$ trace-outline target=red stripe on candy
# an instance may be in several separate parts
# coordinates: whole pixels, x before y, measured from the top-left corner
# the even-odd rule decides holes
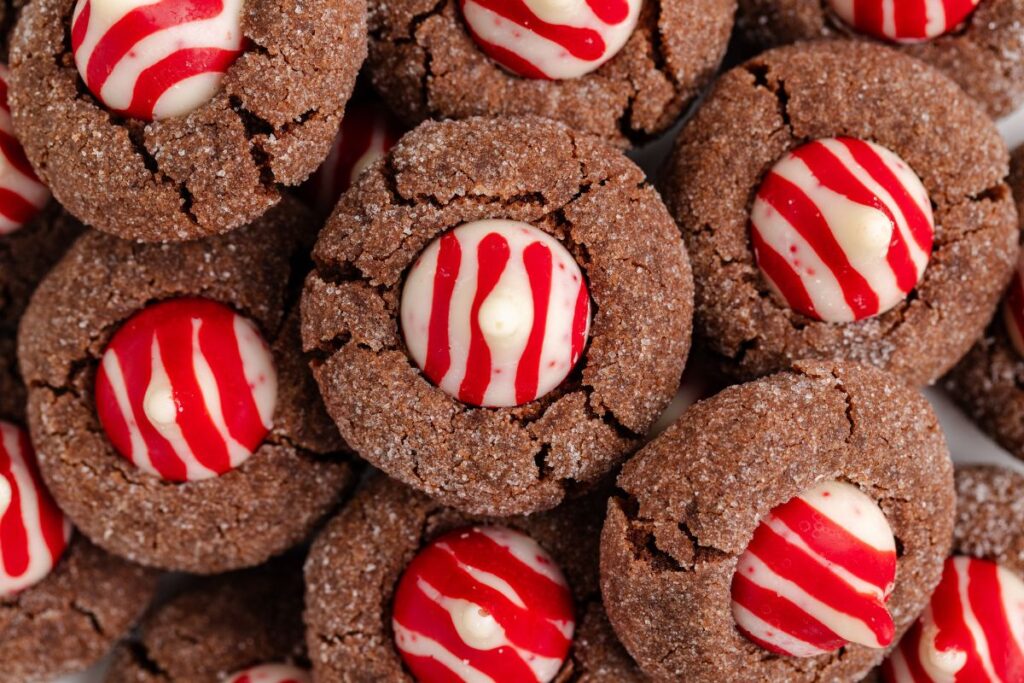
[[[28,534],[22,513],[24,505],[20,488],[13,474],[13,456],[0,440],[0,476],[8,480],[11,490],[11,498],[7,512],[0,519],[0,557],[3,563],[4,572],[9,576],[17,578],[25,574],[28,569],[30,561]]]
[[[141,72],[135,84],[132,101],[125,113],[134,117],[148,119],[153,117],[154,109],[160,97],[174,85],[188,78],[207,73],[221,73],[226,71],[238,55],[237,51],[214,48],[185,48],[177,51]]]
[[[572,327],[572,342],[570,360],[570,365],[575,366],[582,354],[585,347],[587,331],[589,322],[590,308],[589,292],[585,282],[581,281],[577,296]]]
[[[595,61],[604,54],[605,44],[601,35],[596,30],[548,23],[537,17],[523,0],[472,0],[482,7],[528,30],[561,46],[572,56],[585,61]],[[618,13],[613,6],[610,11]]]
[[[523,252],[523,261],[531,288],[533,308],[533,322],[527,342],[518,365],[515,383],[516,400],[517,404],[527,403],[535,398],[537,393],[542,351],[547,327],[547,318],[552,282],[552,254],[547,246],[539,242],[533,242]]]
[[[793,309],[807,316],[816,318],[820,317],[816,310],[813,302],[799,275],[785,258],[771,247],[764,239],[756,227],[751,233],[756,260],[767,277],[771,280],[784,296],[786,300]]]
[[[438,259],[434,278],[431,310],[428,331],[427,355],[423,370],[425,375],[434,383],[440,383],[449,370],[451,362],[449,332],[449,322],[453,292],[461,268],[461,247],[456,235],[449,233],[440,238]]]
[[[803,641],[824,651],[836,650],[847,642],[791,601],[773,591],[763,588],[741,573],[737,573],[732,583],[732,599],[760,619],[783,633]],[[776,645],[759,640],[763,647],[779,654],[791,654]]]

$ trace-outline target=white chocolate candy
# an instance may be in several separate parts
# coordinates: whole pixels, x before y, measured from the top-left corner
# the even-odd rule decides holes
[[[967,18],[979,4],[980,0],[829,0],[828,4],[839,18],[859,31],[878,38],[898,42],[917,42],[935,38],[952,30]]]
[[[7,95],[9,72],[6,66],[0,64],[0,235],[9,234],[20,228],[37,215],[50,199],[50,193],[46,186],[39,180],[26,157],[20,142],[15,137],[9,109]]]
[[[751,235],[758,264],[770,285],[797,312],[827,322],[850,322],[879,315],[898,305],[919,282],[929,261],[934,234],[934,222],[928,193],[912,169],[892,151],[873,143],[851,138],[831,138],[810,142],[788,153],[767,174],[760,185],[751,212]]]
[[[891,642],[896,628],[884,605],[893,589],[896,569],[896,551],[894,535],[882,511],[872,499],[850,484],[832,481],[820,484],[775,509],[761,522],[737,566],[732,585],[733,613],[739,630],[752,641],[773,652],[789,656],[810,657],[833,651],[850,642],[881,649]]]
[[[242,52],[243,38],[241,26],[242,0],[77,0],[72,21],[72,45],[76,66],[89,89],[109,110],[143,120],[153,120],[185,115],[208,101],[215,95],[228,68]]]
[[[291,665],[283,664],[265,664],[234,673],[227,678],[226,683],[312,683],[312,677],[307,671]]]
[[[1024,679],[1024,583],[1018,575],[995,563],[970,557],[959,556],[947,559],[942,578],[922,616],[907,633],[882,667],[883,679],[889,683],[1016,683]]]
[[[11,423],[0,421],[0,599],[8,597],[37,584],[48,576],[61,558],[70,539],[72,527],[51,497],[41,478],[27,432]]]
[[[485,220],[464,224],[431,243],[411,269],[402,292],[401,321],[409,354],[428,378],[445,391],[466,403],[485,406],[510,406],[529,402],[547,393],[563,381],[582,354],[589,327],[589,295],[582,273],[572,257],[557,239],[527,224],[504,220]]]
[[[596,69],[620,51],[636,27],[643,0],[459,0],[470,34],[485,53],[505,68],[521,76],[542,79],[567,79],[582,76]]]

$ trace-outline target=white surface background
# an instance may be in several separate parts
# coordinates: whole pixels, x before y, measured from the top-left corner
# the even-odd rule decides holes
[[[1014,468],[1024,473],[1024,464],[1009,455],[978,430],[954,405],[940,389],[931,388],[924,391],[936,410],[944,430],[954,461],[961,463],[974,462],[994,463]],[[651,176],[660,168],[670,149],[671,143],[682,124],[678,125],[662,138],[630,154]],[[999,123],[999,129],[1011,150],[1024,142],[1024,106],[1022,108]],[[106,666],[105,661],[87,672],[62,678],[54,683],[101,683]],[[693,400],[684,391],[669,408],[665,418],[674,418]]]

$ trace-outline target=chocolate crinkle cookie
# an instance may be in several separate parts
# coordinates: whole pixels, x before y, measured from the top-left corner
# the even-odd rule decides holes
[[[1024,34],[1019,30],[1024,18],[1024,4],[1018,0],[973,0],[966,2],[943,0],[925,3],[896,1],[888,4],[891,9],[885,14],[886,0],[739,0],[737,23],[739,34],[756,48],[765,48],[820,38],[877,41],[894,47],[939,69],[975,98],[993,118],[1011,113],[1024,99]]]
[[[300,559],[289,555],[261,567],[202,579],[153,609],[140,624],[137,636],[121,644],[115,652],[110,670],[105,680],[109,683],[234,683],[240,680],[250,683],[308,683],[302,624],[303,586]],[[289,676],[271,676],[275,671]],[[265,675],[252,675],[260,669]]]
[[[599,136],[621,147],[667,130],[715,74],[729,40],[735,9],[735,0],[602,0],[588,4],[532,0],[513,7],[489,0],[369,0],[369,74],[373,84],[395,112],[411,125],[428,118],[536,115],[563,121],[574,129]]]
[[[746,379],[782,369],[801,359],[845,359],[883,367],[920,386],[934,381],[958,361],[983,331],[1013,270],[1017,254],[1017,227],[1012,195],[1006,184],[1009,157],[997,130],[981,109],[950,80],[922,62],[878,45],[832,40],[772,50],[724,74],[679,137],[664,183],[664,194],[681,227],[692,260],[696,284],[695,329],[730,374]]]
[[[314,247],[315,270],[307,278],[302,301],[303,341],[327,407],[348,444],[379,469],[449,505],[484,514],[517,514],[555,507],[576,486],[596,481],[634,449],[676,392],[689,347],[693,279],[678,231],[658,196],[634,163],[597,139],[541,119],[476,119],[424,124],[406,136],[345,194]]]
[[[294,302],[300,278],[299,236],[313,221],[290,200],[243,230],[202,241],[171,245],[130,243],[93,231],[82,237],[38,288],[20,326],[19,358],[29,394],[28,418],[43,475],[57,501],[86,536],[110,551],[149,566],[211,574],[258,564],[304,540],[317,523],[336,506],[353,478],[352,464],[322,405],[300,349],[298,312]]]
[[[0,683],[47,683],[60,675],[84,669],[99,661],[112,645],[130,629],[145,610],[155,592],[157,575],[154,571],[137,566],[103,551],[81,536],[75,535],[50,573],[38,583],[20,592],[5,596],[0,588]]]
[[[957,507],[952,553],[945,563],[941,582],[932,594],[928,607],[878,671],[878,678],[885,683],[935,683],[946,680],[983,680],[1016,681],[1024,667],[1024,648],[1018,635],[1019,625],[1024,619],[1024,479],[1019,473],[990,465],[958,466],[955,476]]]
[[[497,520],[466,515],[383,476],[374,476],[317,538],[306,562],[306,608],[307,640],[315,681],[363,680],[367,681],[466,680],[526,681],[601,681],[629,683],[646,680],[617,640],[605,617],[598,588],[598,542],[606,497],[596,493],[555,510],[536,515]],[[513,646],[495,651],[497,636]]]
[[[186,240],[221,233],[251,222],[280,200],[283,188],[301,184],[326,157],[366,51],[365,4],[360,0],[245,0],[198,2],[194,12],[160,10],[107,0],[37,0],[24,8],[11,45],[11,107],[16,131],[34,167],[61,204],[84,223],[120,237],[148,241]]]
[[[946,379],[945,385],[950,394],[978,425],[1013,455],[1024,459],[1024,335],[1024,285],[1022,264],[1018,264],[1001,304],[987,330]],[[1018,213],[1024,206],[1024,147],[1014,152],[1011,167],[1010,184],[1017,201]]]
[[[859,679],[881,660],[886,650],[920,613],[939,579],[950,545],[954,516],[953,469],[939,424],[926,400],[894,376],[869,367],[837,362],[800,362],[794,369],[730,388],[690,408],[681,419],[628,462],[617,481],[622,493],[611,500],[601,539],[601,583],[609,618],[625,647],[654,680],[798,682]]]

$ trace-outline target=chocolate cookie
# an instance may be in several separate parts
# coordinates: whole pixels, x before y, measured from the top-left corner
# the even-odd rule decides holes
[[[668,129],[715,73],[724,53],[733,24],[735,0],[650,0],[642,4],[637,24],[620,50],[596,70],[577,77],[557,78],[516,75],[498,62],[529,66],[529,61],[503,45],[496,50],[478,43],[464,18],[467,2],[370,1],[368,70],[373,84],[394,111],[411,125],[428,118],[464,118],[472,116],[536,115],[563,121],[578,131],[595,134],[621,147]],[[558,26],[552,26],[539,41],[557,40]],[[520,29],[527,35],[542,22],[534,18],[530,27]],[[481,3],[487,10],[500,11],[501,5]],[[575,19],[550,23],[580,26]],[[577,7],[563,2],[563,8]],[[604,46],[599,36],[594,41]]]
[[[1024,311],[1024,300],[1021,296],[1021,274],[1018,266],[1000,308],[982,337],[947,377],[944,385],[950,394],[981,428],[1015,456],[1024,459],[1024,358],[1015,341]],[[1024,147],[1015,151],[1011,165],[1010,184],[1017,199],[1018,214],[1024,206]]]
[[[232,674],[246,668],[271,662],[285,663],[304,660],[302,613],[302,576],[300,563],[289,557],[259,568],[204,579],[152,610],[140,625],[138,637],[119,646],[106,679],[108,683],[219,683]]]
[[[917,386],[934,381],[960,358],[983,330],[1011,273],[1018,248],[1012,196],[1006,185],[1007,154],[998,132],[982,111],[949,80],[923,63],[877,45],[831,41],[772,50],[724,74],[678,139],[665,182],[665,196],[683,231],[696,274],[696,329],[733,376],[760,376],[806,358],[853,360],[889,369]],[[801,184],[811,178],[827,185],[827,190]]]
[[[868,508],[874,508],[889,532],[890,579],[895,575],[895,590],[871,607],[847,604],[845,614],[879,613],[880,622],[891,618],[888,640],[907,628],[927,602],[949,550],[954,514],[952,467],[939,424],[926,401],[893,376],[868,367],[845,363],[801,362],[792,370],[731,388],[690,408],[679,421],[626,464],[618,481],[623,494],[611,500],[601,540],[601,583],[609,618],[626,647],[646,673],[657,680],[785,681],[856,680],[881,660],[885,650],[833,641],[830,652],[808,657],[783,656],[744,637],[734,615],[737,584],[741,579],[759,580],[746,561],[767,516],[826,482],[867,500],[852,515],[840,521],[850,528],[830,531],[819,514],[808,528],[822,529],[822,539],[861,535]],[[834,581],[821,600],[841,599],[846,589]],[[801,568],[799,557],[792,555],[784,564]],[[779,634],[762,633],[762,645]],[[806,571],[807,580],[819,579],[818,572]],[[766,559],[779,573],[789,571]],[[880,546],[865,541],[861,548]]]
[[[927,62],[943,72],[977,100],[992,117],[1003,116],[1013,111],[1024,98],[1024,40],[1018,26],[1024,19],[1024,6],[1016,0],[982,0],[969,3],[933,3],[926,14],[915,4],[896,3],[896,12],[904,11],[910,14],[895,21],[900,27],[872,27],[874,6],[880,8],[883,0],[872,0],[867,3],[852,3],[839,0],[739,0],[737,24],[740,35],[761,49],[816,38],[841,38],[861,40],[881,40],[907,54]],[[922,23],[935,24],[935,11],[956,11],[957,4],[964,11],[973,10],[966,16],[946,16],[947,22],[940,21],[941,33],[923,41],[925,34],[914,33],[925,28]],[[834,10],[837,5],[855,5],[863,12],[864,31],[857,30]],[[895,30],[901,31],[904,43],[894,42]]]
[[[146,608],[155,590],[156,574],[104,552],[79,535],[74,538],[59,562],[45,579],[24,591],[0,600],[0,680],[4,683],[26,683],[32,681],[48,681],[63,674],[86,668],[96,662],[107,652],[114,642],[128,631]]]
[[[340,515],[330,522],[314,543],[306,565],[306,607],[307,641],[316,681],[357,680],[412,681],[396,648],[392,623],[392,609],[397,583],[412,559],[431,542],[447,532],[470,525],[497,523],[530,536],[560,565],[573,596],[576,627],[571,650],[555,681],[643,681],[642,675],[611,632],[600,601],[597,571],[598,538],[605,498],[596,494],[547,513],[496,521],[468,516],[382,476],[372,478]]]
[[[1024,665],[1024,650],[1016,633],[1024,613],[1024,510],[1024,477],[1001,467],[986,465],[957,467],[955,475],[957,507],[952,554],[945,564],[942,580],[932,595],[928,608],[880,669],[880,679],[889,683],[900,683],[911,680],[925,683],[947,679],[1012,681],[1017,679]]]
[[[37,0],[24,8],[11,48],[12,85],[11,102],[15,128],[35,168],[65,208],[87,224],[120,237],[150,241],[186,240],[224,232],[252,221],[280,200],[282,188],[297,185],[308,177],[326,157],[365,53],[365,5],[358,0],[335,3],[327,0],[250,1],[240,9],[240,26],[227,29],[241,47],[232,56],[219,90],[190,113],[146,123],[135,116],[134,107],[105,106],[98,100],[126,87],[130,98],[132,82],[125,73],[105,85],[102,76],[119,65],[92,65],[82,78],[75,62],[78,45],[107,45],[84,29],[91,15],[99,21],[130,10],[128,6],[99,7],[108,0],[88,0],[97,6],[90,16],[81,2],[73,16],[83,24],[81,31],[71,31],[75,0]],[[203,33],[177,34],[181,39],[213,40],[213,27]],[[172,20],[188,21],[192,14],[161,16],[153,25]],[[119,44],[103,53],[103,58],[123,57]],[[138,58],[145,66],[147,58],[137,46]]]
[[[556,506],[574,485],[596,481],[633,450],[676,392],[689,347],[692,281],[688,261],[677,230],[659,198],[633,163],[595,138],[576,134],[561,124],[535,119],[473,119],[460,122],[428,122],[408,134],[345,194],[314,247],[315,272],[308,276],[302,302],[304,348],[313,355],[312,367],[328,409],[349,445],[383,471],[449,505],[482,514],[519,514]],[[560,264],[552,276],[552,292],[571,280],[577,290],[551,304],[566,335],[552,342],[542,331],[534,348],[532,385],[522,398],[518,361],[527,367],[526,354],[491,371],[482,354],[492,328],[477,338],[480,353],[470,360],[461,342],[483,312],[532,317],[532,302],[503,296],[521,296],[527,284],[501,282],[498,307],[482,306],[486,292],[472,280],[477,256],[471,244],[483,234],[510,249],[503,235],[511,229],[513,246],[525,235]],[[462,248],[466,269],[443,263],[432,283],[429,275],[445,239],[446,259]],[[441,287],[430,300],[430,286],[468,273],[446,299]],[[424,319],[434,310],[451,324],[429,332]],[[567,321],[560,317],[563,304],[575,305],[571,346]],[[457,297],[477,296],[476,314],[453,303]],[[453,244],[463,230],[476,232],[463,248]],[[507,349],[491,343],[489,359],[497,360]],[[538,360],[550,352],[563,355],[538,369]],[[449,360],[438,372],[432,359],[435,351]],[[593,315],[587,337],[587,286]],[[516,334],[537,330],[519,319]],[[555,387],[542,397],[538,377]],[[508,400],[489,402],[496,386]],[[409,357],[429,346],[426,362]]]
[[[104,548],[144,564],[199,573],[214,573],[256,564],[302,541],[335,505],[352,480],[352,466],[322,405],[299,349],[298,315],[289,301],[299,276],[297,236],[313,221],[293,202],[286,202],[249,227],[223,237],[172,246],[131,243],[93,232],[82,237],[40,286],[21,324],[20,362],[29,391],[29,419],[43,474],[54,496],[84,534]],[[145,337],[147,323],[167,326]],[[157,349],[160,362],[150,369],[151,348]],[[276,375],[278,388],[275,402],[270,378]]]

